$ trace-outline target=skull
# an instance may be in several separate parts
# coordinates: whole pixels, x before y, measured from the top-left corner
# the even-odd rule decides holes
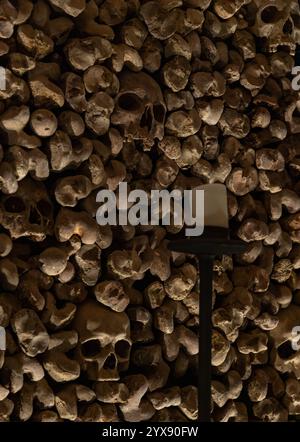
[[[296,47],[296,43],[300,43],[300,12],[298,3],[294,0],[253,0],[257,7],[255,23],[252,30],[255,35],[266,39],[265,48],[268,52],[276,52],[279,46],[288,48],[290,53],[294,56]]]
[[[129,364],[129,357],[131,346],[131,342],[129,337],[130,331],[130,325],[129,318],[124,312],[120,313],[112,311],[93,300],[89,300],[78,307],[74,322],[74,329],[78,332],[79,340],[79,344],[76,350],[77,358],[83,370],[86,371],[89,379],[95,381],[114,381],[119,380],[119,371],[123,371],[127,369]]]
[[[53,209],[44,184],[40,182],[34,181],[29,178],[24,178],[16,193],[5,196],[1,199],[0,208],[2,219],[2,225],[8,230],[13,238],[18,238],[24,236],[36,241],[41,241],[45,239],[46,235],[52,233],[53,223]]]
[[[293,373],[300,381],[300,350],[293,350],[292,346],[293,328],[300,325],[300,306],[294,305],[290,305],[287,309],[281,310],[277,316],[279,318],[279,322],[276,328],[270,331],[270,335],[273,339],[274,345],[271,351],[271,357],[275,367],[279,371],[283,373]]]
[[[164,123],[166,112],[166,108],[161,90],[158,84],[148,75],[142,72],[135,73],[131,72],[124,72],[120,78],[120,92],[117,96],[115,109],[111,117],[111,122],[116,125],[120,125],[123,129],[125,138],[130,141],[135,140],[140,140],[146,149],[152,146],[155,138],[162,140],[164,133]]]

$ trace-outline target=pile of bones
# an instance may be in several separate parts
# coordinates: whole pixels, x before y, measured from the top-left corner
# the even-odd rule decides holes
[[[0,351],[0,421],[90,421],[105,422],[128,421],[193,421],[197,419],[198,283],[197,265],[193,256],[168,251],[168,242],[182,233],[183,226],[99,226],[96,221],[96,196],[101,188],[116,191],[123,180],[133,190],[190,189],[200,184],[225,183],[228,194],[228,207],[232,236],[248,243],[246,252],[233,258],[221,257],[214,262],[213,358],[212,413],[213,421],[294,421],[300,414],[300,353],[292,345],[292,329],[300,325],[300,94],[292,86],[295,55],[300,39],[300,8],[294,0],[0,0],[0,65],[7,84],[0,91],[0,283],[0,326],[6,331],[6,350]]]

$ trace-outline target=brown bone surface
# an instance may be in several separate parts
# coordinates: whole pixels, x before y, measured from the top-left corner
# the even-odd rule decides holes
[[[5,87],[0,83],[0,324],[6,335],[6,350],[0,350],[0,421],[189,422],[197,420],[199,296],[199,276],[194,256],[169,251],[168,242],[184,235],[184,223],[165,225],[98,225],[96,216],[99,205],[97,195],[100,190],[112,190],[120,207],[119,183],[126,182],[129,190],[145,190],[149,197],[152,190],[188,190],[203,184],[221,183],[227,187],[230,235],[246,242],[247,248],[243,255],[217,257],[213,271],[212,420],[226,422],[299,420],[300,412],[300,143],[300,117],[299,80],[292,77],[300,42],[300,6],[296,0],[0,0],[0,64],[4,69]]]

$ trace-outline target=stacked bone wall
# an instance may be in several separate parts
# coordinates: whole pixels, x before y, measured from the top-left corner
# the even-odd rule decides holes
[[[0,352],[0,421],[192,421],[197,419],[197,370],[199,308],[199,285],[195,258],[167,250],[168,241],[181,236],[184,226],[100,226],[96,220],[96,194],[103,188],[118,193],[119,182],[127,182],[130,190],[190,189],[200,184],[223,183],[227,188],[231,235],[247,242],[247,251],[240,256],[216,258],[214,266],[213,356],[213,421],[278,421],[297,420],[300,413],[300,352],[295,339],[300,322],[300,104],[297,79],[293,75],[300,34],[300,10],[297,0],[0,0],[0,161],[0,320],[2,344]]]

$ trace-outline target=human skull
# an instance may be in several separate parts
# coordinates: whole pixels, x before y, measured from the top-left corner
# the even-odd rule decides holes
[[[44,184],[40,182],[34,181],[29,178],[25,178],[15,193],[3,197],[0,202],[1,222],[4,228],[8,229],[12,238],[27,237],[36,241],[41,241],[45,239],[47,234],[51,233],[53,226],[53,208]]]
[[[300,12],[298,3],[294,0],[253,0],[258,10],[255,12],[256,18],[252,30],[255,35],[259,37],[264,37],[266,41],[265,49],[270,52],[276,52],[279,46],[288,48],[290,53],[293,55],[295,54],[296,44],[300,42]]]
[[[130,336],[130,324],[128,316],[124,313],[115,312],[93,300],[88,300],[78,307],[74,322],[74,329],[78,332],[79,340],[79,344],[76,350],[77,356],[82,369],[87,372],[88,379],[95,381],[114,381],[119,380],[119,372],[128,368],[131,345]]]
[[[115,109],[111,117],[111,122],[122,127],[124,131],[124,136],[130,141],[135,140],[139,140],[143,142],[144,148],[148,148],[152,146],[155,138],[162,140],[164,133],[164,123],[166,112],[166,107],[160,87],[150,76],[142,72],[135,73],[131,72],[124,72],[120,78],[120,93],[117,95]]]
[[[271,358],[274,365],[277,370],[283,373],[293,373],[300,381],[300,350],[294,350],[292,346],[292,339],[296,337],[293,334],[293,329],[300,326],[300,306],[292,305],[287,308],[280,311],[277,316],[279,322],[276,328],[270,331],[270,335],[273,339],[274,346],[271,351]]]

